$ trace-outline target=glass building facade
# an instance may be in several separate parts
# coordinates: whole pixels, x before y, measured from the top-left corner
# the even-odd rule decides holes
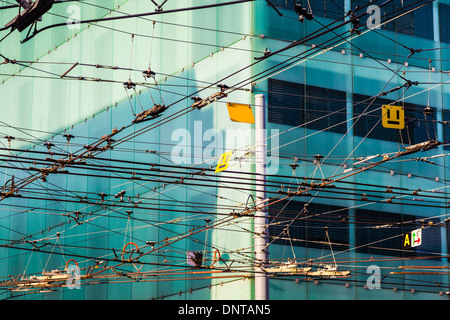
[[[291,0],[252,1],[229,5],[227,1],[166,1],[161,12],[150,2],[127,0],[54,4],[37,24],[38,30],[54,24],[25,42],[26,32],[13,32],[0,42],[0,110],[1,173],[4,179],[0,209],[2,299],[244,299],[255,299],[255,238],[253,213],[247,209],[255,208],[255,124],[230,121],[226,102],[250,105],[256,113],[255,95],[264,94],[269,164],[265,181],[268,221],[268,271],[270,299],[292,300],[301,299],[446,299],[450,278],[445,273],[448,257],[446,153],[448,149],[448,92],[450,31],[446,17],[450,11],[450,1],[391,1],[379,8],[380,28],[367,28],[369,1],[303,1],[302,5],[315,15],[301,22]],[[66,285],[30,285],[32,277],[56,270],[64,270],[75,263],[80,269],[79,289]],[[316,269],[335,262],[341,271],[350,271],[350,277],[317,277],[303,273],[269,272],[286,262],[295,262],[298,266]],[[406,126],[401,130],[382,127],[382,105],[403,106]],[[394,157],[413,145],[436,140],[443,143],[433,149]],[[137,123],[135,117],[156,105],[168,107],[157,118]],[[422,229],[422,245],[405,249],[404,235]],[[219,174],[214,170],[222,153],[234,151],[228,170]],[[225,87],[226,96],[201,108],[193,108],[194,98],[205,99],[219,93]],[[5,8],[0,11],[2,26],[17,15],[17,9]],[[346,14],[359,6],[359,30]],[[3,8],[15,4],[10,1],[0,1]],[[358,171],[392,156],[389,161]],[[293,43],[294,47],[275,53]]]

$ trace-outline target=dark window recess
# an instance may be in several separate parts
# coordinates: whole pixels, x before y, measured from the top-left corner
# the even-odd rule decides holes
[[[293,126],[297,126],[303,123],[303,85],[295,83],[273,79],[269,79],[268,86],[269,93],[268,98],[268,121],[272,123],[283,124]]]
[[[354,127],[353,126],[355,136],[364,137],[380,140],[396,142],[399,141],[399,130],[393,129],[387,129],[382,126],[381,115],[382,115],[381,106],[386,104],[390,104],[391,101],[381,98],[376,98],[375,100],[366,95],[354,94],[353,99]]]
[[[447,247],[450,247],[450,223],[448,220],[445,225],[446,229],[446,235]],[[450,254],[447,258],[447,261],[450,261]],[[446,250],[448,251],[448,249]],[[448,254],[448,252],[446,253]]]
[[[380,140],[396,142],[402,142],[406,146],[436,139],[436,125],[432,121],[436,119],[436,110],[431,108],[433,114],[425,116],[423,112],[426,107],[409,103],[399,103],[395,105],[403,105],[405,112],[405,128],[401,130],[387,128],[383,128],[381,119],[382,113],[381,106],[387,104],[391,104],[393,101],[382,98],[376,98],[373,102],[373,98],[365,95],[353,94],[353,111],[355,119],[354,132],[354,136],[365,137]]]
[[[442,116],[443,120],[444,121],[448,121],[449,123],[449,124],[444,124],[443,127],[443,141],[441,142],[448,142],[450,139],[450,114],[450,110],[443,110]],[[447,146],[447,144],[444,144],[444,149],[449,150],[450,150],[450,142]]]
[[[408,257],[425,256],[438,259],[441,254],[441,241],[440,228],[436,226],[427,227],[422,230],[422,245],[417,247],[403,249],[403,235],[415,229],[421,228],[422,224],[420,221],[424,221],[424,227],[430,220],[422,217],[404,214],[399,214],[361,209],[355,209],[356,245],[356,251],[365,254],[404,257]]]
[[[293,126],[298,126],[304,124],[307,129],[322,130],[339,133],[345,133],[347,128],[346,119],[346,92],[300,84],[273,79],[269,79],[268,112],[268,122]]]
[[[396,31],[402,33],[425,38],[433,39],[434,35],[433,28],[433,7],[432,3],[429,3],[424,6],[417,9],[395,20],[396,24]],[[401,13],[408,11],[413,8],[417,6],[417,1],[413,0],[395,0],[396,9]]]
[[[439,15],[440,35],[440,39],[443,43],[444,42],[450,43],[450,18],[449,20],[450,14],[450,5],[449,5],[441,3],[439,5]]]
[[[332,19],[339,19],[344,17],[345,11],[345,0],[336,0],[332,1],[322,0],[309,0],[313,14],[316,16],[324,17]],[[308,1],[303,1],[305,3],[305,7]]]
[[[349,240],[348,209],[336,206],[310,203],[305,208],[305,203],[291,200],[292,201],[282,201],[269,206],[269,221],[272,222],[269,228],[269,242],[273,244],[290,245],[310,248],[323,249],[330,249],[330,245],[327,241],[325,227],[328,227],[328,233],[333,250],[348,250]]]
[[[418,105],[409,103],[404,103],[405,113],[405,129],[402,130],[403,142],[406,144],[415,144],[431,140],[437,140],[437,126],[435,122],[436,118],[436,109],[431,107],[432,113],[431,115],[427,115],[425,116],[423,112],[425,108],[425,106]]]
[[[323,88],[312,86],[306,86],[305,109],[305,120],[306,124],[305,127],[309,129],[321,130],[325,129],[327,131],[345,134],[347,130],[347,125],[346,92]]]
[[[395,0],[381,7],[381,23],[387,22],[393,18],[399,16],[394,20],[380,26],[382,30],[394,31],[405,34],[431,39],[434,37],[433,28],[433,9],[432,2],[420,8],[414,10],[402,16],[402,14],[417,6],[416,0]],[[370,2],[367,0],[352,0],[352,9],[354,9],[357,5],[364,8],[357,12],[357,14],[361,14],[365,8],[366,10]],[[366,18],[362,17],[362,25],[366,23]]]
[[[345,7],[345,1],[343,0],[325,1],[327,0],[309,0],[311,10],[315,17],[324,17],[332,19],[339,19],[344,17]],[[294,11],[294,1],[290,0],[269,0],[273,5],[278,7],[290,9]],[[297,1],[298,4],[302,4],[304,8],[308,9],[308,1]]]

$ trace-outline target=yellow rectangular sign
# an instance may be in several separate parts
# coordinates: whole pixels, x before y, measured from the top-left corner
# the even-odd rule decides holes
[[[215,173],[217,173],[223,171],[227,169],[233,153],[233,151],[228,151],[230,152],[225,152],[220,158],[218,163],[216,167]]]
[[[405,120],[404,119],[404,108],[400,106],[387,105],[383,105],[382,108],[382,123],[383,127],[387,128],[400,129],[404,129]]]
[[[228,112],[231,120],[236,122],[253,123],[255,122],[254,116],[250,105],[234,103],[229,103],[228,101],[227,106]]]

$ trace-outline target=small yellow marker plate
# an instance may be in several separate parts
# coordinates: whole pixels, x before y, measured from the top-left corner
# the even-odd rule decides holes
[[[216,167],[215,173],[217,173],[223,171],[227,169],[233,153],[233,151],[228,151],[230,152],[226,152],[221,156],[219,161]]]

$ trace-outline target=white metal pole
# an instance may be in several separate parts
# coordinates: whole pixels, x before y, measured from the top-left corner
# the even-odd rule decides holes
[[[256,176],[256,206],[260,205],[264,201],[266,196],[265,191],[264,182],[266,170],[266,143],[265,98],[263,94],[257,94],[255,97],[255,156],[256,164],[255,168]],[[268,257],[267,238],[267,209],[260,209],[255,214],[254,226],[255,236],[255,256],[256,260],[255,275],[255,300],[269,300],[268,279],[263,267],[267,262]]]

